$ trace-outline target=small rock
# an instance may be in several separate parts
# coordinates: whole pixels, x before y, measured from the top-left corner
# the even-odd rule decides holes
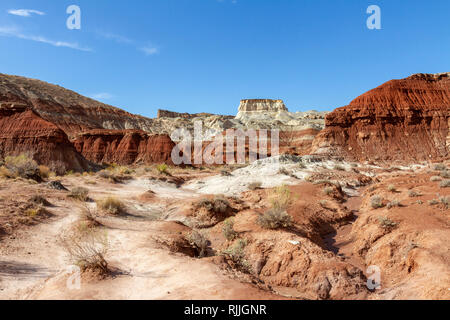
[[[52,189],[59,190],[68,191],[68,189],[64,187],[60,181],[51,181],[47,183],[47,186]]]

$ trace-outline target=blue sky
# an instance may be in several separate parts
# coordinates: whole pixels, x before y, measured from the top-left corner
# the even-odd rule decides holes
[[[291,111],[330,110],[347,104],[357,96],[393,78],[404,78],[411,74],[421,72],[433,73],[450,71],[450,1],[388,0],[384,1],[344,0],[144,0],[140,1],[76,0],[69,1],[61,0],[2,0],[0,4],[0,72],[35,78],[54,83],[134,113],[154,117],[158,108],[182,112],[209,112],[223,114],[235,114],[241,98],[270,98],[283,99]],[[66,8],[74,3],[81,8],[81,30],[66,29]],[[370,30],[366,27],[367,7],[374,4],[381,8],[382,30]]]

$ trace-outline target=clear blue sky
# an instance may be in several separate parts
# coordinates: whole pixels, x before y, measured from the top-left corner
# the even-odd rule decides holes
[[[282,98],[291,111],[330,110],[347,104],[358,95],[393,78],[402,78],[414,73],[450,72],[450,0],[384,0],[158,0],[127,1],[95,0],[14,0],[2,0],[0,4],[0,72],[35,78],[57,84],[137,114],[154,117],[159,107],[181,112],[210,112],[224,114],[235,114],[241,98]],[[374,3],[381,8],[382,30],[370,30],[366,27],[367,7]],[[66,9],[71,3],[81,7],[81,30],[68,30]],[[9,11],[14,9],[27,9],[39,12]]]

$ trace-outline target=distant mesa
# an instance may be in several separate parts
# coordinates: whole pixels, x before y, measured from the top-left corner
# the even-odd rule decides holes
[[[158,119],[165,118],[169,118],[173,119],[177,118],[188,119],[200,118],[217,116],[217,115],[209,113],[198,113],[194,114],[186,113],[181,113],[160,109],[159,109],[157,113],[157,117]],[[229,116],[229,118],[234,118],[231,116]],[[226,116],[220,116],[223,117],[228,117]]]
[[[239,113],[244,112],[277,112],[284,111],[289,112],[283,101],[278,99],[277,100],[269,99],[246,99],[241,101],[238,110]]]

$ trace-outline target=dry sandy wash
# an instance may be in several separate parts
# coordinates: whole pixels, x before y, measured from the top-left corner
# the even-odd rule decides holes
[[[0,178],[0,299],[450,299],[450,190],[448,186],[450,163],[433,164],[425,163],[396,168],[382,163],[359,164],[327,160],[315,157],[281,156],[278,164],[271,159],[261,160],[245,167],[187,168],[153,166],[129,168],[114,166],[97,173],[73,174],[57,177],[51,176],[40,183],[20,178]],[[104,265],[89,265],[70,256],[70,251],[85,238],[91,239],[93,247],[101,251]],[[377,266],[380,272],[379,289],[369,290],[366,282],[375,283],[370,266]],[[80,288],[73,286],[76,274],[70,266],[75,264],[82,267]],[[59,181],[68,190],[57,190],[58,184],[53,181]],[[109,203],[101,200],[112,197]]]

